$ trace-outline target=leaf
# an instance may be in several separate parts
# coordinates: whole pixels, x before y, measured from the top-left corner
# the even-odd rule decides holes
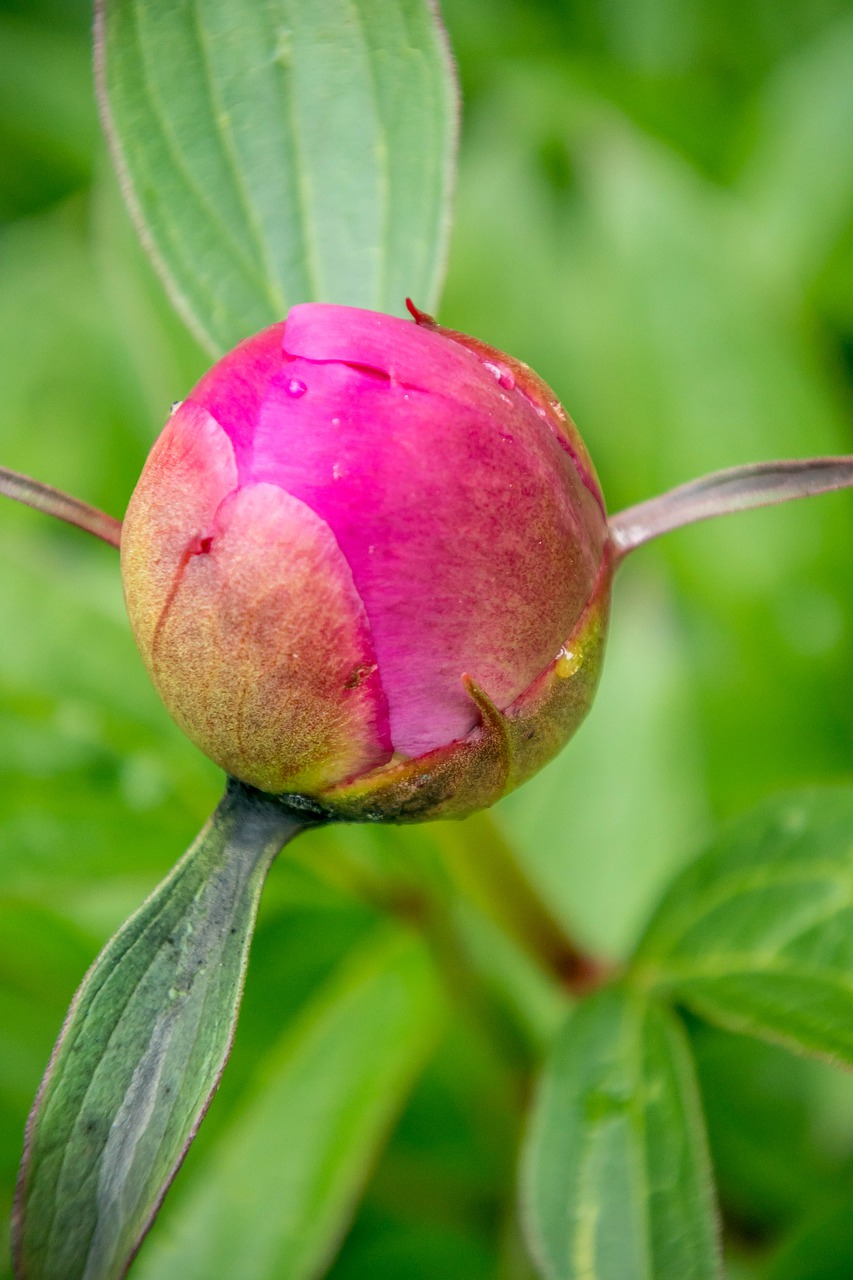
[[[825,1203],[814,1213],[807,1218],[804,1225],[784,1244],[764,1274],[767,1280],[843,1280],[853,1273],[853,1206],[849,1193],[839,1201],[831,1199],[828,1207]]]
[[[101,0],[97,26],[97,63],[104,117],[116,164],[139,231],[179,311],[211,351],[220,352],[280,317],[296,302],[320,300],[401,312],[407,294],[434,307],[446,250],[456,131],[456,86],[445,36],[430,0],[223,0],[177,0],[167,5],[144,0]]]
[[[26,1280],[107,1280],[123,1275],[191,1141],[219,1079],[230,1048],[259,896],[268,867],[284,842],[301,830],[301,822],[285,809],[232,783],[212,820],[175,869],[110,942],[90,970],[74,1000],[28,1123],[15,1223],[18,1275]]]
[[[853,19],[843,10],[836,20],[825,24],[815,39],[804,45],[768,79],[756,104],[756,133],[754,149],[740,176],[740,188],[750,204],[767,262],[793,279],[811,279],[848,225],[853,194],[853,78],[849,75],[853,47]]]
[[[853,456],[828,457],[757,463],[727,469],[704,476],[617,513],[607,523],[618,554],[624,555],[654,538],[698,521],[843,489],[853,486]]]
[[[755,1038],[732,1034],[701,1020],[691,1018],[690,1039],[708,1132],[717,1191],[723,1213],[745,1239],[777,1238],[802,1221],[804,1213],[834,1197],[847,1173],[851,1148],[850,1127],[853,1077],[822,1061],[794,1054],[781,1047]]]
[[[434,971],[425,946],[412,935],[383,927],[379,937],[360,949],[312,1003],[261,1068],[262,1083],[223,1136],[176,1213],[172,1229],[153,1241],[140,1262],[140,1280],[202,1280],[213,1275],[239,1275],[241,1280],[303,1280],[320,1274],[337,1246],[377,1150],[437,1035],[441,1005]]]
[[[44,21],[34,4],[15,13],[4,5],[0,20],[0,220],[20,218],[40,212],[86,182],[91,165],[91,154],[97,133],[97,122],[92,95],[88,30],[83,11],[72,13],[73,6],[64,6],[62,23]]]
[[[776,1040],[793,1048],[853,1064],[853,788],[794,792],[762,804],[725,833],[676,881],[653,918],[636,958],[637,978],[687,1003],[708,1018],[732,1029]]]
[[[525,1146],[522,1171],[522,1206],[530,1247],[546,1280],[710,1280],[722,1277],[705,1135],[690,1054],[680,1025],[670,1013],[629,990],[605,989],[580,1004],[558,1037],[541,1084]]]

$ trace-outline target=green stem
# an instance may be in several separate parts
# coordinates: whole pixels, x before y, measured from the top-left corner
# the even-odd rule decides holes
[[[451,876],[460,892],[515,940],[526,952],[574,995],[585,994],[609,976],[606,965],[583,950],[570,936],[562,923],[543,900],[511,849],[486,814],[476,814],[455,830],[450,826],[442,833],[441,850]]]
[[[195,1134],[220,1079],[232,1042],[259,898],[268,869],[281,847],[303,829],[307,820],[272,799],[231,780],[211,821],[171,873],[105,947],[76,994],[28,1122],[14,1218],[15,1263],[18,1280],[117,1280],[124,1276]]]
[[[120,547],[121,521],[59,490],[4,467],[0,467],[0,494],[22,503],[90,533],[116,548]]]

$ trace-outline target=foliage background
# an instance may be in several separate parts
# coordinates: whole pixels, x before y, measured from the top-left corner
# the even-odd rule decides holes
[[[526,358],[557,390],[585,433],[613,510],[714,467],[777,456],[853,451],[853,6],[840,0],[572,0],[449,0],[444,6],[465,97],[456,227],[441,318]],[[853,615],[848,494],[690,529],[641,554],[619,580],[603,686],[591,719],[558,761],[492,815],[571,929],[599,952],[618,958],[634,940],[662,885],[720,823],[770,792],[807,782],[851,779]],[[8,503],[0,513],[0,1208],[7,1218],[25,1116],[69,998],[96,950],[184,849],[218,799],[221,779],[170,724],[141,670],[124,620],[115,555]],[[91,84],[89,8],[76,0],[1,0],[0,22],[0,459],[120,514],[160,422],[206,366],[145,265],[113,185],[97,124]],[[470,908],[462,919],[471,957],[494,1001],[486,1030],[460,1007],[397,1125],[331,1275],[345,1277],[527,1277],[512,1208],[515,1152],[532,1069],[563,1007],[563,996]],[[846,1075],[695,1022],[693,1029],[733,1277],[845,1277],[853,1273],[853,1088]],[[265,900],[235,1057],[181,1182],[189,1184],[280,1033],[336,970],[352,941],[371,930],[376,914],[331,877],[340,842],[367,868],[399,882],[429,874],[436,845],[460,835],[440,825],[419,831],[312,834],[275,871]],[[791,1242],[823,1218],[827,1257]],[[468,838],[494,838],[478,820]]]

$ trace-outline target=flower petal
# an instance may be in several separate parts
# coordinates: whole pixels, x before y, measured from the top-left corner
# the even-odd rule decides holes
[[[365,614],[346,564],[327,525],[299,501],[270,483],[241,488],[222,505],[200,552],[189,556],[173,589],[155,636],[151,665],[153,678],[177,722],[221,768],[268,792],[311,791],[389,760],[391,753],[384,698]]]
[[[126,512],[121,539],[122,575],[131,625],[143,655],[150,651],[159,618],[189,547],[205,534],[220,504],[237,485],[237,471],[233,446],[224,430],[205,409],[187,400],[177,410],[154,445]]]
[[[155,446],[129,506],[122,537],[123,576],[129,615],[143,657],[166,705],[189,736],[227,771],[269,791],[312,789],[385,762],[391,754],[386,705],[366,617],[346,563],[328,526],[296,499],[267,484],[239,489],[233,448],[226,433],[204,409],[188,400],[175,414]]]
[[[261,405],[271,379],[281,370],[283,361],[282,343],[285,327],[284,322],[279,322],[245,340],[212,367],[191,392],[192,401],[204,407],[221,425],[233,443],[240,467],[245,452],[251,445]]]
[[[601,511],[566,451],[522,396],[498,392],[500,414],[483,411],[334,361],[318,366],[312,359],[293,358],[271,385],[261,412],[252,455],[252,479],[277,483],[316,512],[330,527],[347,561],[368,617],[390,712],[391,736],[395,750],[416,756],[468,733],[478,715],[461,682],[468,673],[500,709],[510,704],[553,659],[584,608],[596,576],[606,531]],[[295,378],[305,390],[295,399],[287,388]],[[403,320],[392,322],[425,337]]]

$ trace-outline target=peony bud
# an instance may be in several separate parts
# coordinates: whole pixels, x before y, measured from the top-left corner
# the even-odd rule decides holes
[[[601,664],[613,561],[600,488],[583,442],[551,391],[528,367],[477,341],[441,328],[412,307],[416,323],[353,308],[310,303],[293,307],[285,320],[246,340],[211,369],[172,416],[153,449],[131,500],[121,539],[127,609],[140,651],[168,710],[192,739],[228,773],[267,792],[301,796],[320,812],[358,820],[401,821],[466,813],[493,801],[534,772],[562,746],[588,710]]]

